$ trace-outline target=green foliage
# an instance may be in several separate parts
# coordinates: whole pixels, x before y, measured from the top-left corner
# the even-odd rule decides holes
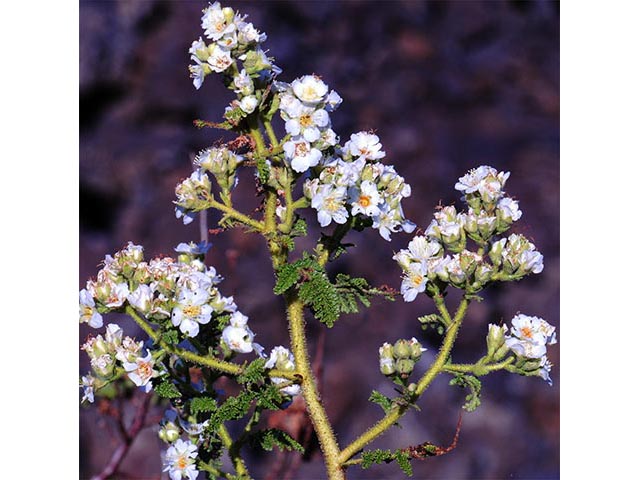
[[[178,332],[175,328],[170,330],[164,331],[161,336],[162,341],[163,341],[170,345],[174,345],[178,343],[179,343],[179,337]]]
[[[449,384],[458,386],[462,388],[470,388],[470,393],[465,398],[466,402],[463,407],[466,411],[471,412],[480,406],[481,402],[480,400],[481,382],[478,378],[472,375],[458,374],[451,380]]]
[[[389,450],[374,449],[376,450],[369,450],[363,451],[361,455],[362,461],[361,465],[362,469],[367,469],[371,467],[371,465],[376,464],[388,463],[394,460],[394,454]]]
[[[248,442],[254,445],[260,445],[265,450],[272,451],[274,447],[278,447],[280,451],[290,451],[295,450],[300,452],[304,452],[303,446],[285,432],[281,430],[271,428],[269,429],[261,430],[256,432],[249,437]]]
[[[165,381],[153,387],[156,394],[162,398],[166,398],[170,399],[175,398],[180,398],[182,395],[176,386],[172,382],[168,381]]]
[[[304,271],[312,270],[316,271],[321,269],[320,265],[311,257],[305,252],[302,258],[294,262],[283,265],[276,272],[277,280],[273,290],[275,294],[280,295],[284,293],[297,283],[300,279]]]
[[[413,476],[413,470],[410,461],[410,457],[409,453],[402,451],[404,450],[399,449],[393,452],[390,450],[375,449],[375,450],[362,451],[361,457],[362,461],[361,466],[362,469],[367,469],[371,467],[371,465],[376,464],[389,463],[395,460],[403,471],[408,476]]]
[[[201,120],[202,119],[197,119],[193,121],[194,126],[199,129],[206,128],[215,128],[225,130],[232,130],[236,127],[230,123],[226,121],[221,123],[217,123],[209,121]]]
[[[215,399],[210,397],[198,397],[192,399],[190,403],[190,410],[192,414],[196,415],[203,412],[211,412],[215,411],[218,407],[218,405]]]
[[[423,330],[426,330],[430,328],[436,330],[438,334],[443,335],[445,331],[445,324],[441,316],[434,314],[425,315],[417,318],[421,325]]]
[[[207,430],[210,431],[215,431],[222,423],[226,421],[239,419],[245,416],[248,412],[253,401],[253,393],[246,391],[242,391],[236,396],[229,397],[212,413]]]
[[[237,381],[241,384],[255,384],[265,379],[265,375],[264,364],[266,363],[266,359],[258,358],[246,366],[242,374],[237,377]]]
[[[230,129],[236,128],[246,115],[239,106],[234,108],[230,109],[224,113],[224,118],[228,121],[224,123],[229,123],[232,127]]]
[[[256,157],[256,164],[258,176],[260,183],[265,184],[268,182],[270,174],[270,168],[267,162],[267,159],[263,157]]]
[[[389,412],[393,407],[393,400],[377,391],[373,390],[368,400],[373,403],[377,404],[384,410],[385,414]]]
[[[308,233],[307,228],[307,224],[305,220],[301,218],[298,218],[292,227],[290,234],[291,237],[302,237],[307,236]]]
[[[299,291],[299,295],[301,300],[312,308],[315,317],[330,328],[334,325],[335,321],[340,317],[342,303],[340,296],[335,286],[331,282],[324,271],[314,271],[309,275],[309,279],[301,284]]]
[[[410,461],[410,457],[408,453],[398,450],[396,453],[395,458],[398,465],[407,476],[412,477],[413,473],[412,467]]]
[[[283,395],[280,390],[280,387],[273,384],[269,384],[255,393],[256,405],[259,408],[274,410],[279,410],[284,400]]]

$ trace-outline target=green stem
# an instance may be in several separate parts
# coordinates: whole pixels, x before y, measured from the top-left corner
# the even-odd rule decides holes
[[[433,296],[433,300],[445,324],[445,326],[449,327],[451,325],[452,321],[450,314],[445,304],[443,295],[439,293]]]
[[[277,147],[279,144],[279,142],[276,136],[271,123],[270,121],[265,120],[264,122],[264,126],[271,145],[272,149]]]
[[[230,206],[224,204],[219,202],[212,198],[211,197],[208,201],[209,206],[214,208],[226,214],[226,216],[230,217],[246,225],[251,227],[260,232],[264,230],[265,226],[263,223],[257,220],[253,219],[246,215],[239,212]]]
[[[486,365],[470,364],[448,364],[443,367],[443,371],[451,373],[470,373],[484,375],[489,374],[487,373],[501,370],[512,363],[515,359],[514,357],[510,357],[499,363]]]
[[[127,305],[125,312],[135,320],[138,325],[142,328],[153,341],[169,353],[174,354],[186,360],[226,373],[238,375],[244,371],[242,366],[211,357],[207,357],[199,355],[193,352],[175,347],[163,341],[159,334],[137,313],[133,307]]]
[[[310,363],[306,342],[304,314],[304,305],[294,292],[286,297],[292,351],[298,372],[302,375],[302,394],[305,400],[307,409],[319,441],[323,453],[329,480],[341,480],[345,478],[339,459],[340,450],[334,433],[325,410],[322,404]]]
[[[197,465],[199,470],[208,472],[212,474],[216,478],[221,477],[227,479],[233,478],[233,476],[214,467],[203,461],[198,460]]]
[[[249,478],[250,477],[246,466],[240,455],[239,448],[234,443],[229,433],[224,424],[221,424],[218,429],[218,433],[223,444],[227,449],[230,458],[239,477]]]
[[[441,372],[449,356],[468,306],[468,301],[465,297],[461,302],[454,318],[448,329],[438,355],[431,366],[418,382],[414,397],[414,403],[431,383],[436,376]],[[340,453],[339,460],[339,465],[345,465],[350,459],[367,445],[396,423],[404,414],[408,409],[410,405],[405,404],[396,406],[391,410],[378,422],[350,444]]]

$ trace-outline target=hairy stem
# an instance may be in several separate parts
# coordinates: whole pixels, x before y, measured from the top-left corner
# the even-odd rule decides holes
[[[302,302],[294,292],[286,297],[292,351],[295,361],[297,370],[302,376],[302,394],[305,400],[308,412],[317,435],[323,454],[329,480],[340,480],[345,478],[339,459],[340,450],[334,433],[325,410],[322,404],[310,363],[306,342],[304,315],[303,311],[304,307]]]
[[[414,396],[414,403],[420,396],[427,388],[438,374],[442,372],[444,365],[450,354],[458,332],[468,306],[468,301],[465,297],[461,302],[459,306],[454,319],[448,329],[438,355],[432,365],[422,377],[418,383]],[[340,453],[339,460],[340,465],[345,465],[350,459],[367,445],[391,427],[405,414],[410,406],[405,404],[396,406],[391,410],[379,421],[350,444]],[[447,310],[446,312],[448,317],[450,318]]]
[[[246,465],[240,455],[240,450],[237,445],[235,445],[226,427],[222,423],[218,429],[218,433],[223,444],[227,449],[230,458],[234,466],[237,475],[242,478],[250,478]]]

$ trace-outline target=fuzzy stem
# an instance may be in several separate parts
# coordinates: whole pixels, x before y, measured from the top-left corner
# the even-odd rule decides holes
[[[427,388],[433,380],[443,369],[445,363],[449,356],[468,306],[468,301],[465,297],[461,302],[452,323],[449,327],[439,353],[434,362],[420,380],[417,385],[413,399],[414,403]],[[350,444],[340,453],[339,460],[339,465],[345,465],[350,459],[367,445],[396,423],[404,414],[408,409],[410,405],[406,404],[396,406],[391,410],[378,422]]]
[[[246,465],[240,455],[239,447],[235,445],[226,427],[222,423],[218,429],[218,433],[223,444],[227,449],[230,458],[239,477],[244,478],[250,478]]]
[[[303,303],[294,292],[287,297],[287,309],[292,351],[295,361],[297,370],[302,376],[301,386],[307,409],[319,441],[323,454],[329,480],[341,480],[345,478],[339,459],[340,450],[334,433],[325,410],[322,404],[310,363],[306,342]]]
[[[514,357],[510,357],[499,363],[486,365],[470,364],[448,364],[443,367],[443,371],[451,373],[471,373],[478,374],[478,371],[487,372],[480,375],[486,375],[487,373],[501,370],[512,363],[515,359]]]
[[[228,217],[232,218],[260,232],[264,230],[265,226],[263,223],[257,220],[253,219],[229,206],[219,202],[212,198],[208,199],[208,205],[220,211],[225,213]]]

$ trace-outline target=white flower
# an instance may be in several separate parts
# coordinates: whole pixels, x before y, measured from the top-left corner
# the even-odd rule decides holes
[[[322,157],[322,153],[317,149],[312,147],[307,141],[302,138],[288,141],[283,145],[286,158],[290,161],[292,167],[296,172],[301,173],[307,171],[309,168],[317,165]]]
[[[152,388],[151,378],[157,377],[159,373],[153,369],[155,361],[153,359],[151,354],[148,350],[146,357],[137,357],[134,362],[124,361],[123,366],[128,376],[134,383],[137,387],[144,387],[144,391],[148,393]]]
[[[321,138],[321,130],[329,126],[330,122],[328,114],[324,109],[315,110],[309,107],[304,107],[299,110],[298,114],[287,120],[285,124],[285,129],[292,137],[296,137],[302,135],[307,142],[314,142]]]
[[[232,326],[226,326],[222,333],[222,339],[232,351],[243,353],[250,353],[253,349],[253,342],[254,334],[248,328]]]
[[[303,102],[314,105],[320,103],[324,98],[328,91],[328,87],[318,76],[312,75],[307,75],[293,81],[291,86],[295,95]]]
[[[215,2],[213,5],[209,5],[206,9],[203,10],[203,15],[201,18],[201,26],[204,30],[205,35],[212,40],[218,40],[225,34],[233,32],[237,26],[232,22],[227,22],[227,18],[225,14],[225,9],[221,9],[219,2]]]
[[[189,65],[190,78],[194,79],[193,80],[193,84],[196,89],[200,89],[203,83],[206,73],[202,63],[198,60],[195,65]]]
[[[336,110],[339,107],[343,100],[339,94],[333,89],[328,95],[326,99],[326,105],[325,107],[327,111],[332,112]]]
[[[173,250],[178,253],[185,253],[191,255],[203,255],[207,253],[212,246],[212,244],[203,241],[196,244],[195,242],[183,243],[178,244],[178,246]]]
[[[382,200],[375,184],[367,180],[366,180],[361,183],[359,188],[354,188],[350,189],[350,200],[352,208],[351,212],[354,216],[359,213],[369,216],[379,215],[380,211],[378,206]]]
[[[247,73],[244,68],[240,73],[234,77],[234,81],[233,81],[235,88],[234,92],[244,95],[251,95],[254,91],[254,86],[253,82],[251,78]]]
[[[552,380],[550,376],[551,369],[553,365],[549,361],[546,356],[542,356],[540,363],[540,369],[537,374],[551,386],[553,384]]]
[[[345,207],[346,191],[345,187],[334,187],[331,185],[321,185],[313,197],[312,196],[311,207],[317,210],[317,218],[321,227],[325,227],[333,221],[339,224],[345,224],[349,214]]]
[[[266,370],[275,368],[279,370],[291,371],[295,371],[295,363],[293,355],[288,349],[282,346],[277,346],[272,349],[270,356],[265,365]],[[288,395],[294,396],[300,393],[300,385],[296,384],[292,384],[281,389],[282,392]],[[286,382],[291,382],[285,378],[275,377],[271,379],[273,383],[278,384],[284,383]]]
[[[531,245],[531,249],[526,250],[521,253],[519,258],[520,264],[524,269],[526,271],[530,271],[535,274],[541,273],[544,267],[543,262],[544,258],[542,254],[534,250],[535,246]]]
[[[546,345],[556,343],[555,328],[550,325],[544,320],[537,317],[533,317],[522,314],[517,314],[512,320],[511,336],[506,338],[506,345],[518,355],[528,358],[542,358],[546,353]]]
[[[200,36],[197,41],[193,41],[189,51],[193,60],[199,63],[207,60],[210,54],[207,46]]]
[[[280,103],[279,108],[285,115],[285,120],[292,118],[298,117],[302,114],[302,110],[305,108],[302,102],[294,95],[287,90],[280,93]],[[289,88],[287,83],[285,84],[287,89]]]
[[[81,386],[84,390],[84,394],[81,402],[88,401],[93,404],[94,400],[94,385],[95,379],[92,375],[81,376]]]
[[[207,62],[215,72],[220,73],[225,71],[233,62],[229,51],[223,48],[216,44],[214,46],[210,56],[207,61]]]
[[[92,296],[86,289],[82,289],[79,293],[79,313],[80,323],[87,323],[94,328],[101,328],[103,325],[103,320],[101,314],[98,313],[96,309],[94,300]]]
[[[355,134],[352,134],[349,141],[345,145],[345,149],[355,158],[362,158],[366,160],[377,160],[382,158],[385,156],[385,152],[381,150],[382,146],[379,142],[379,137],[374,134],[366,132],[359,132]]]
[[[122,342],[123,332],[122,328],[117,324],[107,324],[105,335],[105,340],[109,345],[110,351],[114,351],[120,346]]]
[[[91,358],[91,365],[93,369],[99,376],[104,377],[109,377],[113,372],[115,365],[113,356],[109,354],[104,354],[96,357]]]
[[[267,38],[267,35],[264,33],[260,33],[250,22],[238,21],[236,24],[238,32],[238,40],[241,44],[260,43],[264,42]]]
[[[130,305],[131,305],[144,314],[148,314],[151,310],[154,295],[153,291],[149,285],[144,284],[140,284],[137,289],[132,292],[128,295],[127,299]]]
[[[410,263],[407,268],[401,284],[401,292],[405,302],[410,302],[414,301],[418,294],[425,291],[427,279],[426,276],[426,266],[422,263]]]
[[[477,191],[482,180],[488,175],[492,173],[498,173],[495,169],[485,165],[472,169],[462,177],[460,177],[454,188],[467,194]]]
[[[191,480],[196,480],[199,473],[195,465],[197,456],[198,447],[190,441],[185,441],[179,438],[167,451],[165,456],[163,472],[169,472],[170,480],[179,480],[185,477]]]
[[[408,243],[408,249],[413,259],[419,262],[424,261],[439,254],[442,250],[442,246],[436,241],[430,241],[424,236],[416,236]]]
[[[136,357],[139,357],[139,353],[142,349],[143,345],[143,341],[136,342],[133,338],[126,336],[122,341],[121,345],[118,346],[116,350],[116,359],[122,362],[135,362]]]
[[[253,95],[248,95],[243,97],[239,105],[242,111],[248,114],[252,113],[258,105],[258,99]]]
[[[209,293],[201,289],[194,290],[182,289],[178,296],[178,303],[174,308],[172,312],[172,324],[179,327],[181,331],[189,337],[194,337],[198,335],[199,331],[199,324],[205,324],[209,323],[214,308],[207,304],[209,297]]]

